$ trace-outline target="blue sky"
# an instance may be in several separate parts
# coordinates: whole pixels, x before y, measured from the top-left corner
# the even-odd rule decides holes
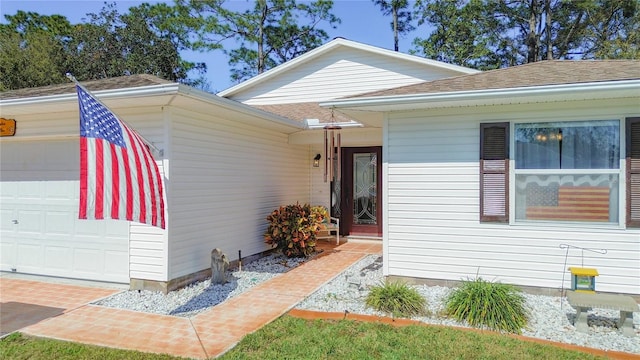
[[[389,49],[393,49],[393,35],[389,24],[392,18],[382,15],[380,11],[371,0],[334,0],[334,14],[343,21],[334,30],[325,25],[321,27],[329,33],[330,39],[336,37],[342,37],[367,44]],[[101,0],[52,0],[48,1],[38,0],[1,0],[0,7],[1,21],[4,22],[4,14],[13,15],[19,10],[36,12],[42,15],[48,15],[59,14],[65,16],[72,23],[79,23],[89,13],[98,13],[103,6],[105,1]],[[220,51],[204,53],[183,53],[182,56],[187,60],[207,63],[207,78],[213,92],[221,91],[233,85],[229,79],[229,70],[226,56]],[[400,39],[400,52],[408,52],[412,47],[411,42],[418,34],[419,29]],[[138,5],[144,1],[115,1],[119,12],[126,12],[129,7]],[[241,0],[230,0],[229,5],[235,7],[240,8],[252,2]],[[421,37],[426,37],[423,26]],[[146,2],[159,2],[154,0],[147,0]],[[174,3],[169,0],[164,2]],[[231,48],[235,47],[232,43]]]

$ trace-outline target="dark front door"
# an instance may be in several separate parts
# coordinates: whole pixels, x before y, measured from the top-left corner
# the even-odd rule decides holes
[[[382,236],[382,210],[381,206],[382,194],[381,177],[382,179],[381,147],[365,147],[361,148],[342,148],[342,174],[340,203],[341,207],[341,227],[346,235]]]

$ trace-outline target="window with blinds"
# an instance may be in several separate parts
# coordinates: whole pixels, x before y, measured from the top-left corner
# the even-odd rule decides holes
[[[626,118],[624,145],[626,145],[626,173],[621,173],[619,165],[620,153],[619,121],[556,122],[517,124],[514,132],[515,140],[514,169],[509,169],[510,123],[480,123],[480,222],[509,223],[509,179],[510,171],[514,172],[515,207],[513,216],[515,221],[557,221],[618,223],[618,195],[626,201],[626,226],[631,227],[640,227],[640,117]],[[626,188],[618,187],[624,175],[626,179]],[[625,195],[618,193],[624,189]]]

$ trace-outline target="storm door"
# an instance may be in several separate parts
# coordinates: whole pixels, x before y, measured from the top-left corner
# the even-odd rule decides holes
[[[382,186],[381,182],[382,174],[381,147],[368,147],[364,148],[343,148],[342,165],[341,198],[341,225],[344,235],[355,235],[382,236]]]

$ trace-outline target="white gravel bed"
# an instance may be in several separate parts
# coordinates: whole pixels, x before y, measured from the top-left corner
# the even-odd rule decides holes
[[[611,350],[640,354],[640,315],[634,312],[634,321],[635,337],[627,337],[619,333],[615,326],[620,312],[596,309],[588,315],[589,333],[578,333],[572,323],[575,316],[575,311],[564,298],[525,294],[526,301],[530,314],[528,327],[521,333],[526,336],[606,350]],[[371,286],[380,284],[383,279],[382,270],[382,256],[370,255],[352,266],[295,307],[301,309],[331,312],[345,312],[370,315],[386,315],[365,307],[365,300]],[[464,327],[469,325],[442,316],[443,301],[450,292],[450,288],[438,286],[417,285],[413,286],[426,298],[430,316],[412,318],[426,323]]]
[[[242,293],[259,284],[294,268],[307,260],[303,258],[288,258],[280,253],[274,253],[243,265],[240,272],[237,268],[227,271],[227,284],[211,284],[209,279],[194,283],[184,288],[166,294],[144,290],[132,290],[124,291],[100,300],[93,304],[109,307],[133,310],[143,312],[184,317],[190,317],[237,295]]]
[[[242,271],[232,270],[227,273],[228,284],[220,285],[211,285],[209,280],[199,282],[182,289],[165,294],[148,291],[124,291],[96,302],[99,305],[151,313],[189,317],[201,312],[245,291],[258,284],[281,274],[301,264],[306,259],[288,259],[277,252],[242,266]],[[618,311],[596,310],[589,312],[589,333],[578,333],[572,323],[575,311],[564,298],[525,294],[530,316],[528,327],[523,330],[523,335],[537,338],[607,350],[612,350],[640,354],[640,313],[634,313],[634,327],[637,335],[632,338],[621,335],[615,327],[615,323],[619,315]],[[383,280],[382,269],[382,256],[370,255],[353,265],[300,303],[295,308],[329,312],[345,312],[370,315],[386,315],[365,307],[365,300],[371,286],[380,284]],[[469,326],[441,315],[443,310],[443,301],[450,292],[450,288],[438,286],[415,285],[415,288],[426,298],[430,316],[413,318],[424,323],[465,327]]]

